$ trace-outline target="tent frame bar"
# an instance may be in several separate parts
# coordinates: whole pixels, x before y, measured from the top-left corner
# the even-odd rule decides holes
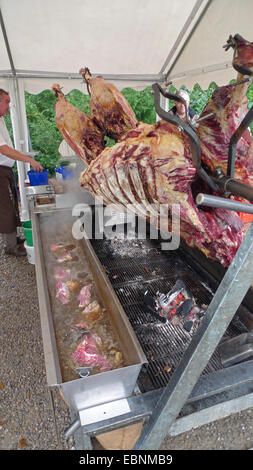
[[[166,59],[160,71],[160,74],[164,73],[168,65],[172,59],[183,38],[192,22],[194,21],[194,19],[197,15],[202,5],[206,0],[197,0],[190,14],[180,32]],[[184,47],[184,43],[182,47],[183,48]],[[210,3],[210,0],[207,2]],[[200,16],[201,18],[201,13]]]
[[[21,70],[15,69],[15,76],[18,78],[42,78],[51,79],[55,78],[66,79],[74,79],[83,80],[80,74],[74,74],[66,72],[50,72],[26,70]],[[93,73],[92,75],[93,77],[102,76],[105,80],[140,81],[146,81],[148,82],[159,81],[159,82],[164,80],[164,75],[158,74],[105,74]],[[14,73],[10,70],[0,70],[0,76],[9,77],[13,77]]]
[[[3,18],[1,8],[0,9],[0,23],[3,35],[6,48],[10,64],[11,68],[12,74],[14,77],[16,74],[16,72],[13,59],[12,56],[10,47],[7,35]]]
[[[175,58],[172,64],[166,73],[166,80],[167,80],[173,70],[175,66],[182,54],[187,44],[194,33],[200,22],[203,18],[206,13],[212,2],[212,0],[208,0],[207,3],[204,8],[195,24],[191,30],[189,34],[185,40],[179,52]]]

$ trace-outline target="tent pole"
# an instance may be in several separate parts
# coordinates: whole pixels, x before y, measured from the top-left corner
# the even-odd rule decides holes
[[[13,129],[14,141],[14,145],[17,150],[24,152],[24,148],[23,147],[24,141],[22,137],[25,134],[22,129],[22,121],[21,117],[20,104],[24,102],[24,91],[22,85],[23,96],[23,100],[20,99],[21,95],[19,91],[19,86],[16,74],[16,71],[12,55],[4,22],[1,9],[0,7],[0,23],[8,56],[11,68],[12,73],[12,77],[10,80],[10,94],[12,105],[10,109],[11,119]],[[28,202],[26,198],[25,189],[25,177],[26,173],[25,168],[25,164],[22,162],[17,162],[17,166],[19,179],[19,185],[21,205],[21,220],[29,220],[29,213]]]
[[[10,95],[12,104],[10,109],[12,126],[13,128],[14,141],[14,145],[16,149],[22,152],[27,152],[26,148],[27,146],[27,139],[24,138],[25,134],[22,128],[22,122],[20,108],[20,94],[19,85],[15,76],[10,81]],[[20,200],[21,206],[21,211],[20,216],[22,221],[29,220],[29,209],[25,191],[26,165],[25,163],[18,161],[17,164],[19,183]]]

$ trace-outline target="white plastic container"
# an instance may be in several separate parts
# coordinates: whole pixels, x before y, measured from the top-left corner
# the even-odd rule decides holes
[[[24,245],[24,246],[27,252],[28,262],[31,264],[35,265],[35,259],[34,246],[28,246],[25,240]]]

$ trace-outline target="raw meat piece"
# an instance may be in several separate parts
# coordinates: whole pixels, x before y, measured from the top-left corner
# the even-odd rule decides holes
[[[95,326],[97,321],[101,318],[102,318],[103,312],[102,308],[101,307],[97,301],[95,299],[95,301],[89,304],[88,305],[83,311],[82,313],[85,321],[89,326],[90,327]]]
[[[55,105],[56,119],[56,123],[59,130],[63,137],[69,145],[81,158],[87,164],[98,155],[104,149],[104,134],[98,126],[95,119],[87,115],[79,109],[70,104],[66,99],[58,84],[54,84],[51,88],[58,100]]]
[[[61,282],[63,281],[58,281],[56,284],[56,297],[61,303],[65,304],[69,302],[70,298],[70,292],[66,284],[67,283]]]
[[[65,253],[57,258],[57,262],[60,263],[66,262],[68,261],[72,261],[73,259],[71,252],[66,252],[68,253]]]
[[[53,243],[51,244],[50,245],[50,249],[52,252],[56,252],[58,250],[63,248],[63,245],[60,245]]]
[[[90,303],[91,293],[92,284],[90,284],[85,286],[84,286],[81,290],[79,294],[78,298],[79,302],[80,300],[79,307],[84,307],[88,305]]]
[[[80,283],[78,281],[68,280],[66,283],[66,284],[71,292],[76,292],[80,287]]]
[[[80,70],[80,74],[82,75],[88,86],[91,96],[90,106],[91,110],[91,116],[96,119],[96,121],[107,136],[117,141],[121,135],[130,129],[136,127],[138,123],[135,114],[125,98],[114,85],[106,81],[100,76],[93,79],[88,68],[87,67]]]
[[[88,306],[84,309],[82,313],[84,314],[91,313],[91,312],[98,313],[102,311],[101,307],[97,301],[96,300],[92,302],[93,303],[88,304]]]
[[[86,335],[79,345],[74,353],[72,353],[71,358],[76,362],[82,365],[89,367],[99,367],[103,371],[110,370],[111,367],[106,357],[100,354],[99,353],[97,348],[101,343],[101,339],[96,335],[91,335],[93,336]]]
[[[57,280],[65,281],[70,280],[71,274],[69,269],[65,270],[64,270],[60,267],[55,267],[54,270],[54,278]]]

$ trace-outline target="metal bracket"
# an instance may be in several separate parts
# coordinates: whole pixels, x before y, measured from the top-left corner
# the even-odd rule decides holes
[[[249,359],[253,358],[253,331],[241,334],[232,339],[226,340],[219,345],[219,352],[221,357],[221,361],[224,367],[228,367],[232,365],[243,361]]]
[[[154,94],[154,103],[156,112],[160,117],[166,121],[175,125],[183,131],[189,137],[193,163],[200,177],[211,187],[213,191],[217,191],[218,187],[211,177],[206,173],[201,164],[201,155],[200,142],[194,128],[190,123],[186,123],[177,116],[170,112],[166,112],[160,105],[160,93],[165,97],[171,99],[181,102],[185,105],[185,101],[182,98],[164,91],[162,87],[158,83],[154,83],[152,87]]]
[[[235,132],[232,136],[230,140],[228,156],[228,158],[227,177],[232,178],[234,177],[234,173],[236,156],[236,150],[237,144],[240,139],[245,131],[253,120],[253,106],[252,106],[244,118]]]

